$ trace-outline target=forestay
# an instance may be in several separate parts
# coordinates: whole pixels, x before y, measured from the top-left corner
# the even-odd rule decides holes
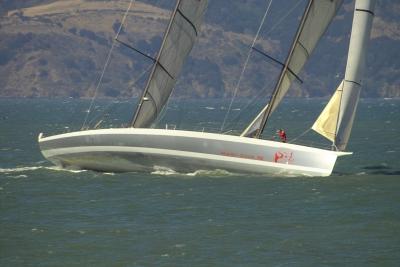
[[[150,126],[161,112],[169,97],[176,82],[176,79],[180,72],[185,60],[189,54],[194,44],[199,33],[201,23],[207,4],[207,0],[179,0],[172,15],[171,19],[153,69],[151,73],[142,97],[140,100],[136,113],[132,121],[131,126],[137,128],[145,128]]]
[[[286,67],[282,70],[281,75],[275,88],[271,102],[268,107],[263,109],[262,114],[257,115],[258,119],[254,120],[242,134],[242,136],[250,136],[254,134],[254,132],[260,129],[266,121],[265,114],[269,114],[275,110],[287,92],[291,84],[308,60],[321,37],[324,33],[337,12],[343,0],[310,0],[309,6],[302,19],[303,23],[300,27],[291,50],[286,61]]]

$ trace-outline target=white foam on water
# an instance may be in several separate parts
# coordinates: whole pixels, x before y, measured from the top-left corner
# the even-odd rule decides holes
[[[13,178],[19,179],[20,178],[26,178],[29,176],[25,175],[19,175],[15,176],[10,176]]]
[[[86,172],[86,170],[80,170],[64,169],[60,167],[56,166],[49,166],[51,167],[45,166],[24,166],[26,167],[7,168],[0,168],[0,174],[3,173],[8,174],[33,171],[44,169],[46,170],[57,171],[61,171],[66,172],[77,173]],[[28,177],[25,175],[20,175],[18,176],[13,176],[16,178],[22,178],[23,176]]]
[[[5,174],[14,174],[30,172],[40,170],[60,171],[62,172],[77,173],[86,172],[86,170],[80,170],[64,169],[60,167],[56,166],[49,166],[51,167],[45,166],[24,166],[26,167],[6,168],[0,168],[0,174],[4,173]],[[11,176],[9,177],[16,178],[27,178],[28,176],[24,174],[18,174],[20,175]],[[112,175],[114,174],[110,174],[108,175]]]
[[[174,170],[170,168],[161,166],[154,166],[154,171],[150,174],[169,176],[173,175],[178,176],[194,177],[197,176],[218,177],[225,177],[234,175],[234,174],[222,169],[210,170],[197,170],[193,172],[187,173],[181,173]]]
[[[9,168],[0,168],[0,173],[13,173],[20,172],[33,171],[44,168],[41,166],[32,166],[28,167],[28,166],[26,167]]]
[[[215,169],[217,170],[197,170],[191,173],[187,173],[183,175],[190,176],[200,176],[217,177],[224,177],[233,175],[233,173],[231,173],[225,170],[219,169]]]
[[[150,173],[152,174],[159,175],[169,176],[170,175],[176,175],[180,173],[178,173],[172,169],[166,167],[160,166],[155,166],[153,167],[154,171]]]
[[[86,170],[80,170],[68,169],[62,168],[58,166],[52,166],[50,167],[44,167],[45,169],[55,171],[69,172],[72,173],[80,173],[88,171]]]
[[[367,175],[367,173],[365,172],[359,172],[354,175],[358,176]]]
[[[220,178],[232,176],[240,176],[245,174],[232,173],[226,170],[220,169],[208,170],[204,170],[200,169],[193,172],[185,173],[178,172],[174,170],[167,167],[159,166],[154,166],[154,171],[150,174],[168,176],[175,175],[173,176],[190,177],[203,176],[215,178]],[[257,177],[257,176],[262,177],[272,177],[287,178],[308,177],[312,178],[315,176],[306,173],[302,174],[296,173],[291,173],[283,172],[285,173],[265,174],[252,174],[252,176]]]

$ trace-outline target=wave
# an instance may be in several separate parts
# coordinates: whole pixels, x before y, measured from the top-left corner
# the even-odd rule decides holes
[[[377,175],[375,174],[382,175],[400,175],[400,170],[394,169],[386,163],[382,163],[378,165],[372,165],[364,166],[363,169],[366,170],[367,174],[372,174]]]
[[[33,171],[44,168],[45,167],[39,166],[31,166],[29,167],[25,167],[9,168],[0,168],[0,173],[13,173],[20,172]]]
[[[178,173],[172,169],[166,167],[160,166],[155,166],[153,167],[154,171],[150,174],[166,176],[173,175],[177,175]]]
[[[150,173],[156,175],[168,176],[172,175],[179,176],[184,176],[193,177],[197,176],[218,177],[225,177],[234,175],[234,174],[225,170],[220,169],[210,170],[197,170],[193,172],[187,173],[182,173],[166,167],[158,166],[154,166],[154,171]]]
[[[42,167],[45,169],[54,171],[58,171],[74,173],[78,173],[87,172],[87,170],[82,170],[72,169],[68,169],[57,166],[52,166],[50,167]]]
[[[213,170],[197,170],[191,173],[187,173],[183,175],[190,176],[200,176],[217,177],[225,177],[235,175],[237,174],[235,174],[225,170],[220,169],[217,169]]]
[[[393,176],[400,175],[400,169],[397,168],[389,165],[390,164],[385,163],[381,163],[381,164],[362,166],[361,165],[360,170],[352,170],[354,171],[349,170],[348,172],[344,171],[334,171],[333,174],[335,176],[372,176],[376,175]]]
[[[196,170],[192,172],[179,172],[170,168],[161,166],[153,166],[154,171],[151,172],[152,175],[171,176],[171,175],[179,177],[206,177],[215,178],[222,177],[220,178],[227,177],[244,177],[275,178],[298,178],[300,177],[305,178],[309,177],[314,179],[314,177],[306,173],[301,174],[297,173],[280,172],[272,173],[264,173],[266,174],[258,173],[248,174],[231,172],[223,169],[219,169],[207,170],[202,169]]]
[[[86,172],[86,170],[80,170],[64,169],[60,167],[54,166],[49,167],[47,166],[24,166],[26,167],[7,168],[0,168],[0,174],[3,173],[7,174],[14,173],[27,172],[41,170],[46,169],[44,170],[58,171],[69,172],[73,173],[77,173]]]

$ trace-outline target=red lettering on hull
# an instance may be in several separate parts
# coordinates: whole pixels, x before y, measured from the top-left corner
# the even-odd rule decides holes
[[[281,152],[279,151],[274,154],[274,162],[279,163],[285,163],[287,164],[293,161],[293,152]]]

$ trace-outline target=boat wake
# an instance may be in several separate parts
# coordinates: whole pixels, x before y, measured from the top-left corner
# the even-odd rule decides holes
[[[177,176],[181,176],[194,177],[198,176],[217,177],[225,177],[229,176],[236,175],[236,174],[221,169],[209,170],[197,170],[193,172],[187,173],[182,173],[166,167],[158,166],[154,166],[154,171],[150,173],[154,175],[170,176],[172,175]]]
[[[85,172],[87,171],[85,170],[77,170],[65,169],[60,167],[54,166],[24,166],[26,167],[7,168],[0,168],[0,174],[12,174],[24,172],[28,172],[40,170],[63,171],[64,172],[78,173]]]
[[[191,173],[186,173],[187,176],[199,176],[216,177],[225,177],[230,176],[237,175],[239,174],[232,173],[228,171],[221,169],[217,169],[213,170],[197,170]]]
[[[40,166],[38,167],[32,166],[30,167],[25,167],[9,168],[0,168],[0,173],[16,173],[29,171],[33,171],[38,170],[44,168]]]
[[[87,172],[87,170],[78,170],[62,168],[58,166],[53,166],[49,167],[42,167],[45,169],[53,171],[58,171],[74,173],[78,173]]]
[[[179,174],[177,172],[172,169],[166,167],[158,166],[154,166],[154,171],[150,173],[156,175],[162,175],[167,176]]]
[[[394,169],[392,167],[385,163],[380,163],[382,164],[375,165],[371,165],[363,167],[366,173],[376,175],[400,175],[400,170]]]

